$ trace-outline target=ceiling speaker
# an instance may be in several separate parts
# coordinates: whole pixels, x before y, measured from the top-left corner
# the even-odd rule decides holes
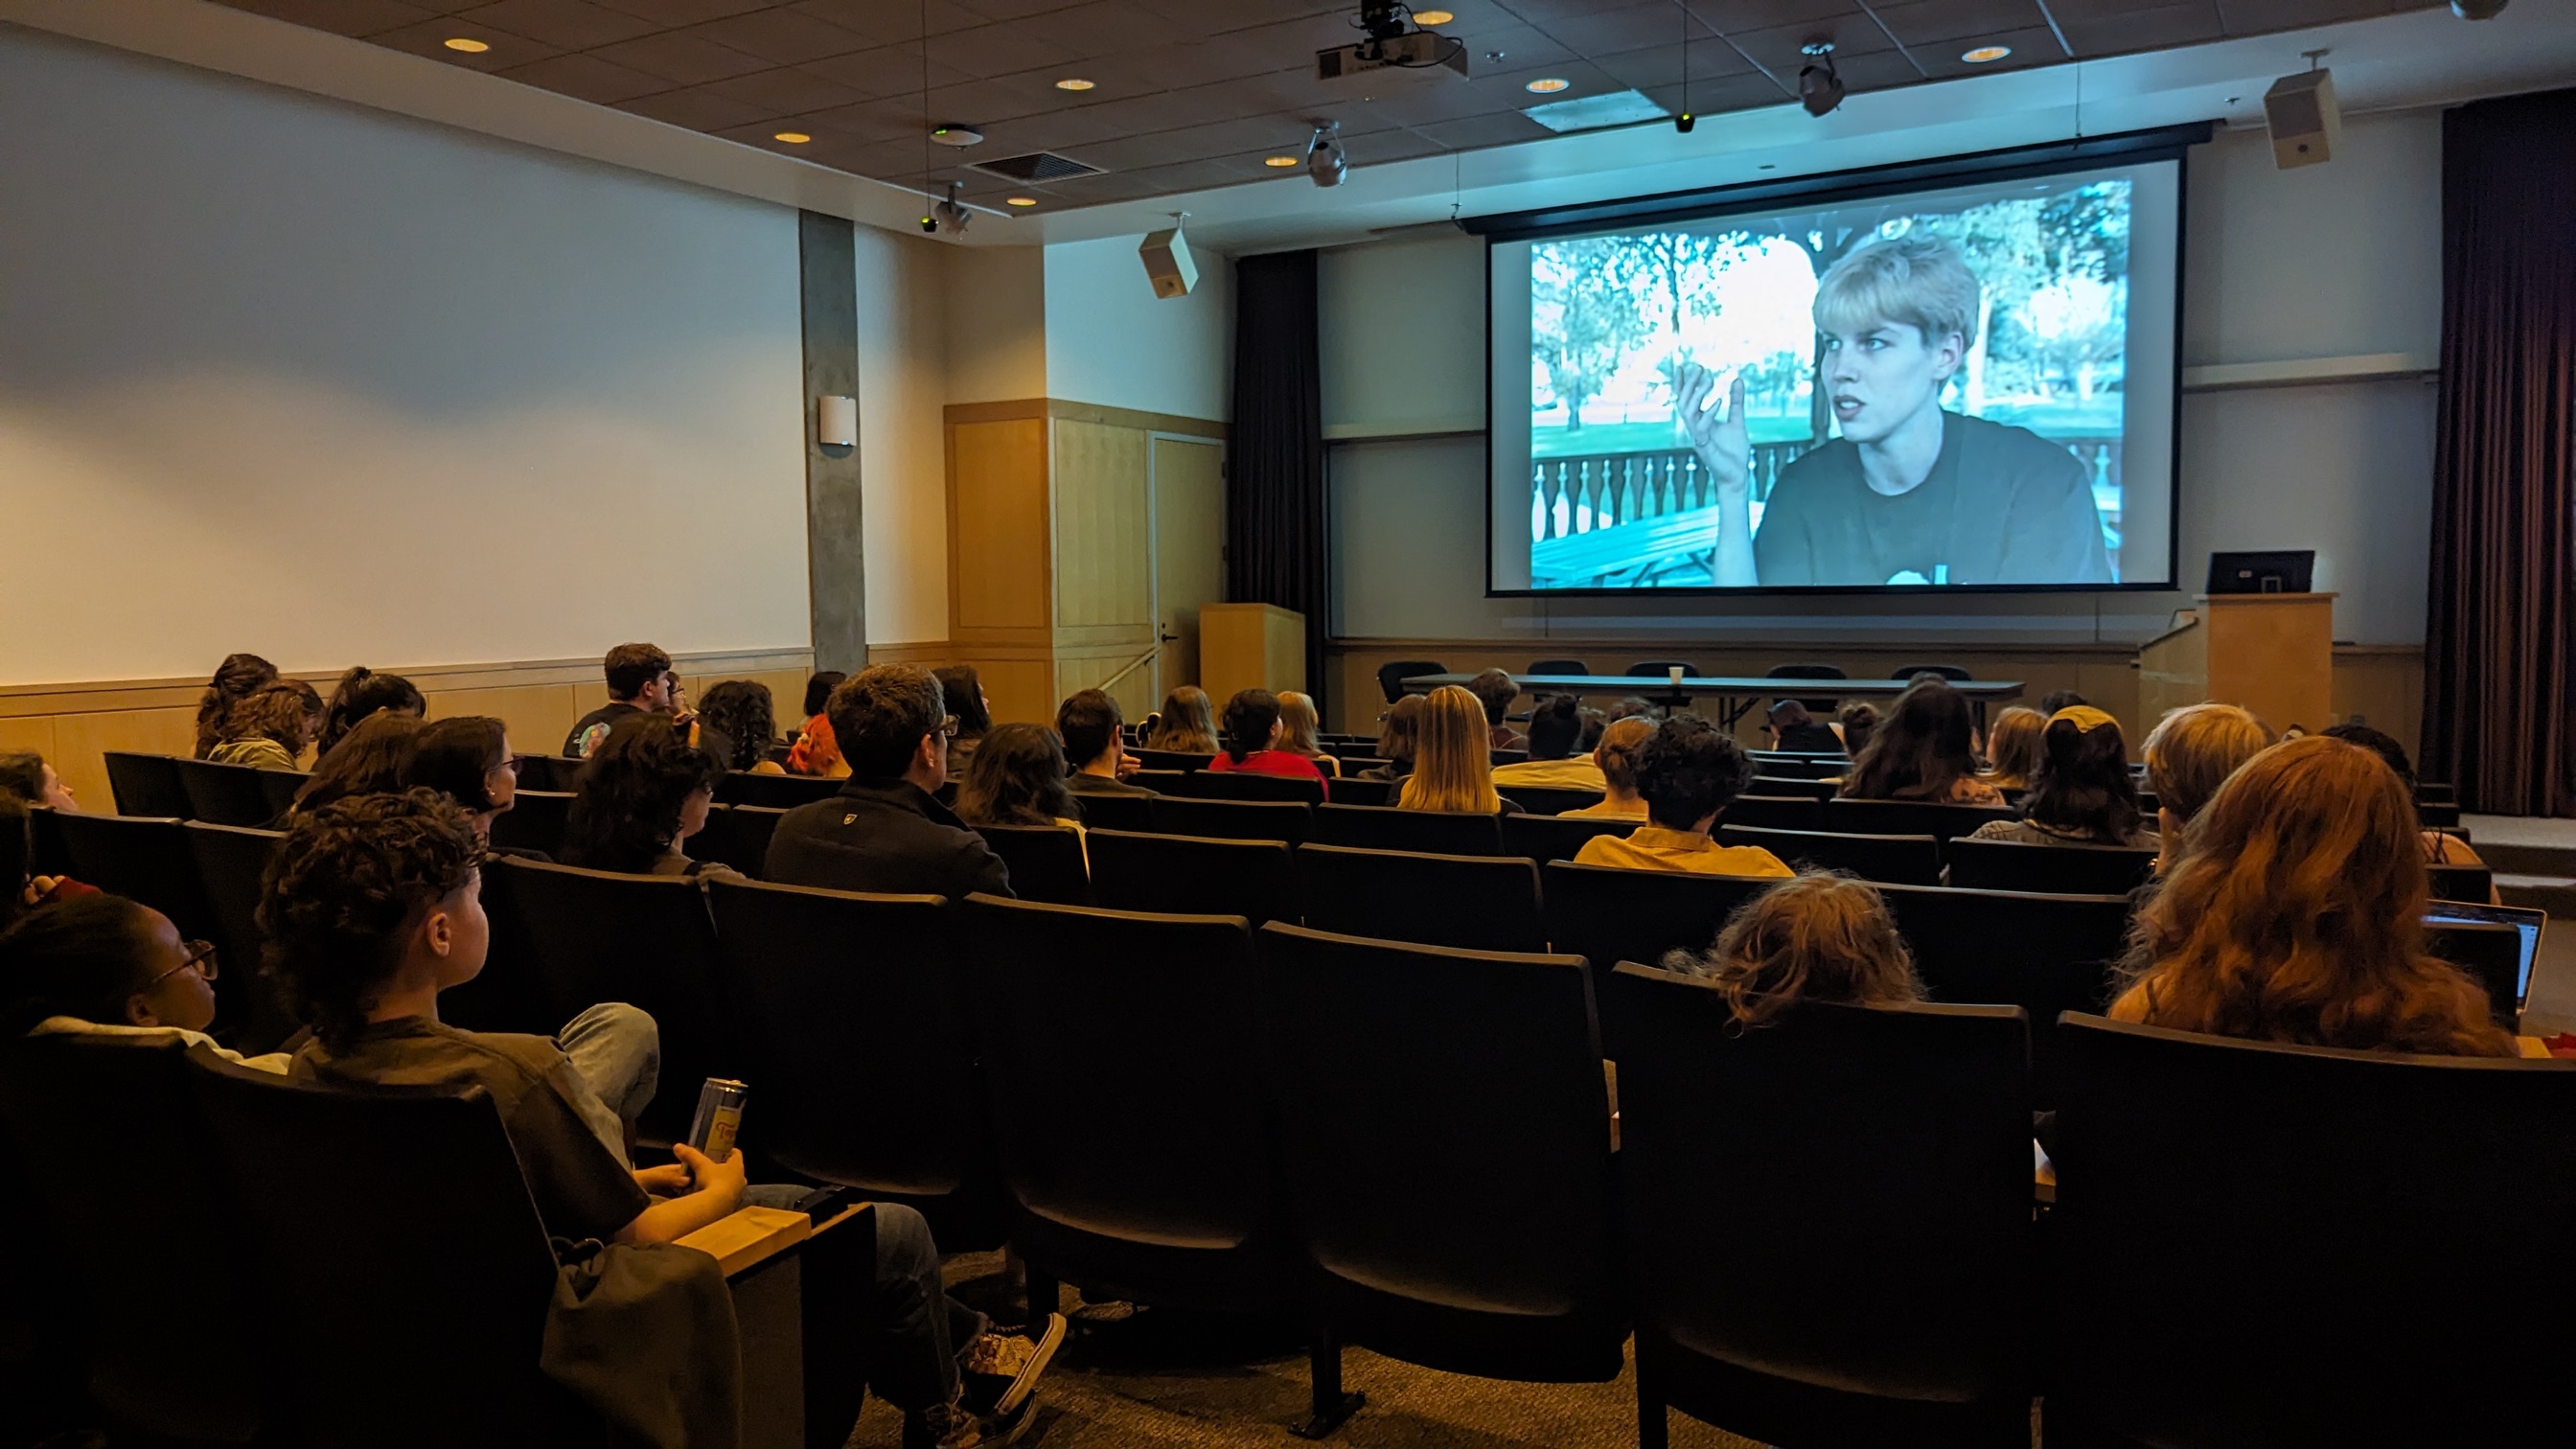
[[[1186,295],[1196,283],[1198,271],[1180,227],[1176,226],[1148,234],[1140,245],[1139,252],[1157,297],[1165,300]]]
[[[2328,162],[2341,143],[2340,110],[2335,99],[2330,71],[2322,68],[2279,78],[2266,92],[2263,103],[2277,168],[2285,169]]]

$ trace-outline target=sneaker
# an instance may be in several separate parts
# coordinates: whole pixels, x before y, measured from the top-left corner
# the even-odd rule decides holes
[[[977,1414],[964,1403],[962,1396],[948,1404],[905,1415],[902,1440],[904,1449],[1001,1449],[1018,1441],[1035,1418],[1035,1402],[1024,1400],[1013,1413]]]
[[[988,1414],[1005,1416],[1023,1405],[1066,1337],[1068,1323],[1063,1313],[1049,1313],[1041,1323],[1013,1332],[989,1331],[976,1338],[959,1357],[959,1367],[972,1389],[993,1393]]]

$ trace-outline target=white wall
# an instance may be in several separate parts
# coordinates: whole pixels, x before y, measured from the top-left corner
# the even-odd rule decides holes
[[[1032,399],[1048,396],[1048,351],[1044,260],[1040,247],[951,247],[943,258],[947,402],[954,404]]]
[[[1233,308],[1232,261],[1213,251],[1195,251],[1200,277],[1190,294],[1169,300],[1156,297],[1136,250],[1141,237],[1119,237],[1044,248],[1046,395],[1060,399],[1216,421],[1230,418]]]
[[[869,642],[877,644],[944,640],[948,635],[947,568],[943,406],[947,389],[945,276],[954,249],[929,240],[860,225],[854,228],[859,368],[860,454],[863,500]]]
[[[228,650],[257,649],[289,669],[588,656],[621,639],[650,638],[677,652],[807,644],[796,216],[785,210],[197,70],[0,26],[0,505],[23,526],[0,592],[0,683],[200,675]]]

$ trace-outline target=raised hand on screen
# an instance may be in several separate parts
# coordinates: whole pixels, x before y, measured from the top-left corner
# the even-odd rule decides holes
[[[1702,467],[1708,470],[1721,497],[1742,495],[1749,486],[1751,449],[1745,413],[1746,389],[1742,376],[1735,377],[1722,410],[1710,405],[1718,384],[1718,375],[1695,362],[1684,366],[1677,395],[1678,408]]]

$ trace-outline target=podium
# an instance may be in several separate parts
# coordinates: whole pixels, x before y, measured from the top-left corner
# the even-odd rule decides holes
[[[2332,723],[2332,634],[2334,593],[2200,595],[2195,616],[2141,647],[2136,665],[2140,671],[2141,732],[2150,728],[2171,708],[2207,701],[2235,704],[2252,711],[2276,732],[2295,724],[2315,733]]]
[[[1236,691],[1255,687],[1274,691],[1305,691],[1306,620],[1302,614],[1265,603],[1208,603],[1199,610],[1199,682],[1219,712]]]

